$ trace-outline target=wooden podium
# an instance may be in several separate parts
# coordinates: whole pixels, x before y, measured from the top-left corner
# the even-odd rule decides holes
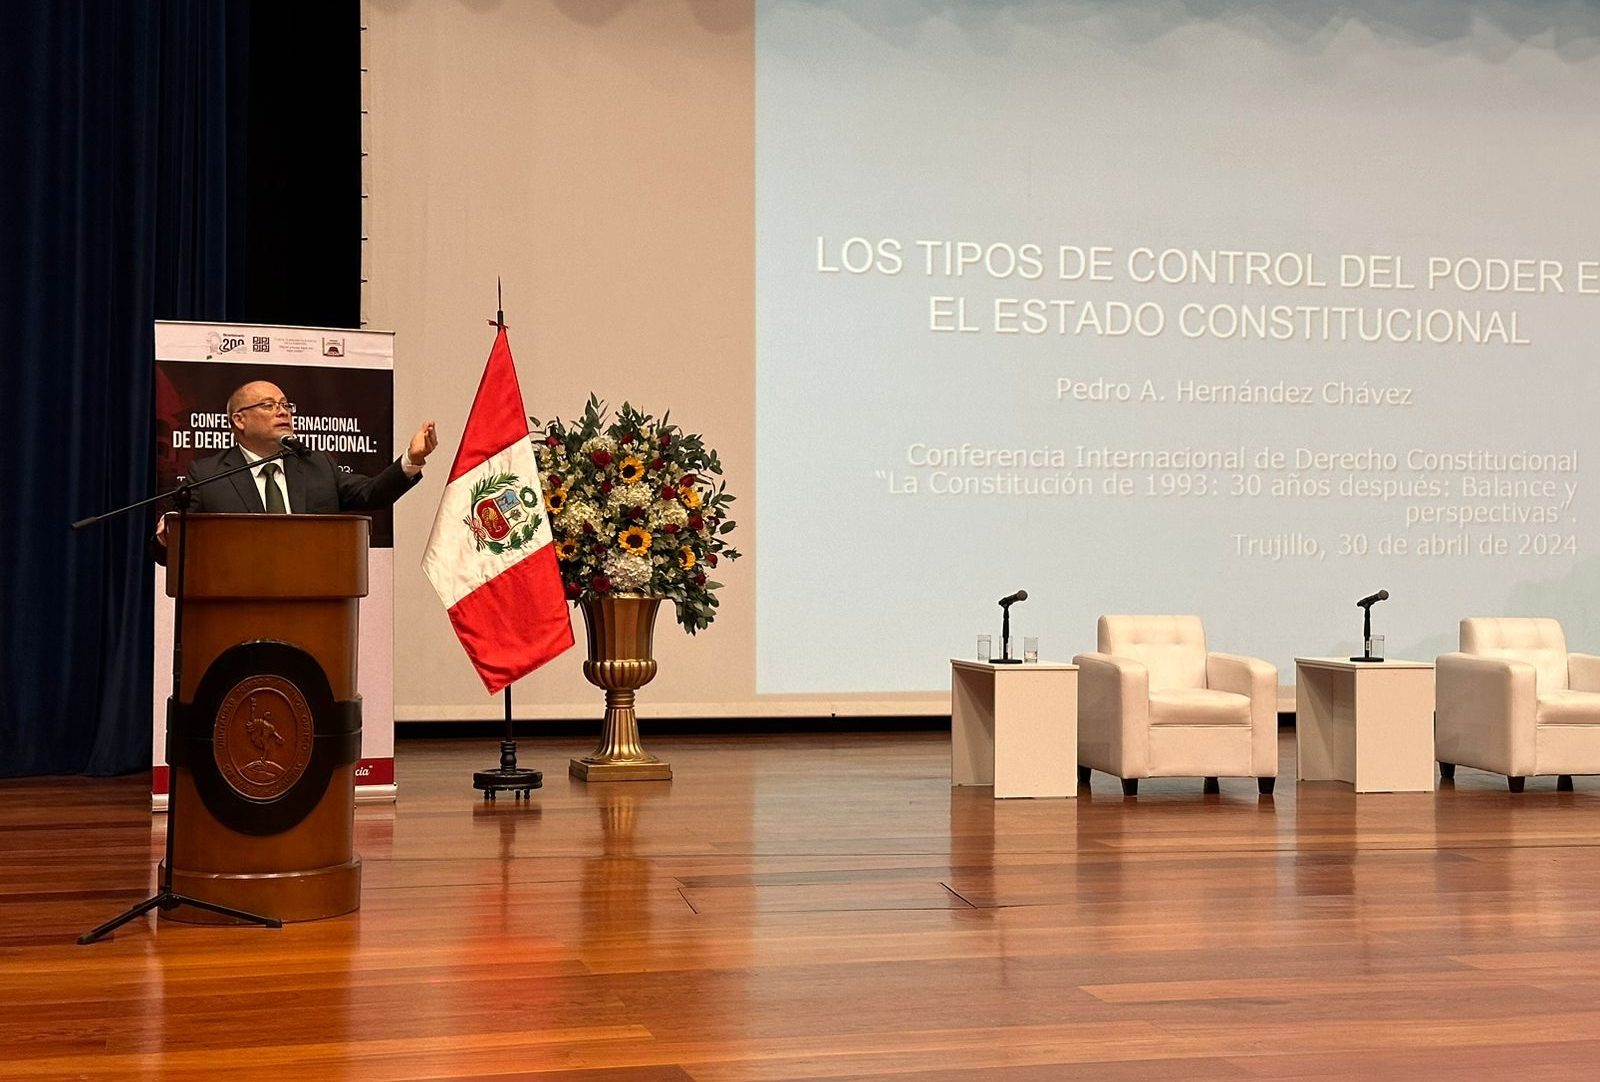
[[[358,600],[367,594],[368,518],[354,515],[255,515],[193,514],[188,518],[182,684],[168,714],[168,757],[171,769],[172,888],[175,892],[284,921],[314,920],[354,911],[360,902],[360,860],[354,852],[354,771],[361,740],[360,698],[357,689]],[[229,919],[182,905],[159,913],[165,919],[196,923],[232,923]],[[169,567],[168,595],[177,594],[177,567]],[[178,551],[175,531],[168,551]]]

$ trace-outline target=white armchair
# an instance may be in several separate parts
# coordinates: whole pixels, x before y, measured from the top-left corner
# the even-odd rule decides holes
[[[1600,773],[1600,657],[1568,652],[1561,624],[1550,618],[1466,618],[1460,623],[1460,651],[1436,658],[1435,753],[1443,779],[1452,779],[1457,764],[1506,775],[1511,792],[1522,792],[1528,775],[1558,775],[1558,788],[1571,789],[1572,775]]]
[[[1098,622],[1098,652],[1078,655],[1074,660],[1079,666],[1079,782],[1086,785],[1093,768],[1120,778],[1125,795],[1137,794],[1138,779],[1148,777],[1204,777],[1206,792],[1216,792],[1220,776],[1255,777],[1262,795],[1272,793],[1278,769],[1276,668],[1262,659],[1207,652],[1202,624],[1198,616],[1102,616]]]

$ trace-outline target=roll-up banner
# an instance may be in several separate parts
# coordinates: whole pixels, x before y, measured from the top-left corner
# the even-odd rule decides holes
[[[327,452],[341,468],[373,476],[396,457],[393,433],[393,333],[379,331],[158,321],[155,325],[155,413],[158,483],[163,491],[180,484],[193,461],[225,451],[234,443],[226,406],[231,391],[258,379],[275,383],[296,406],[295,433],[313,450]],[[362,746],[356,769],[356,800],[394,800],[392,514],[387,510],[373,514],[368,575],[369,594],[360,602],[358,687],[362,697]],[[166,807],[169,776],[164,754],[166,701],[171,691],[172,600],[166,596],[166,568],[155,567],[155,628],[152,802],[157,811]]]

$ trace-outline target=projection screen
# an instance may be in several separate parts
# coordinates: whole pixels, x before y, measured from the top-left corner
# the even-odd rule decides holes
[[[745,499],[745,563],[727,574],[724,620],[699,640],[670,639],[654,704],[659,714],[920,712],[939,708],[951,658],[1000,628],[997,598],[1023,587],[1013,633],[1039,636],[1047,659],[1091,649],[1100,613],[1198,612],[1214,647],[1268,657],[1288,681],[1293,656],[1358,650],[1361,595],[1389,589],[1373,620],[1391,655],[1427,659],[1452,648],[1463,615],[1534,614],[1560,617],[1575,648],[1600,642],[1589,600],[1597,564],[1586,548],[1595,497],[1580,478],[1595,453],[1587,343],[1600,311],[1593,150],[1600,125],[1600,12],[1586,6],[1528,3],[1236,3],[763,0],[750,4],[610,5],[608,15],[369,4],[375,231],[392,250],[369,254],[371,318],[398,331],[398,404],[464,405],[487,342],[441,336],[482,316],[494,266],[510,263],[537,297],[527,315],[530,403],[546,390],[570,413],[588,391],[659,402],[721,444]],[[400,650],[427,657],[411,687],[397,666],[401,716],[476,716],[469,685],[421,600],[411,626],[397,597]],[[535,709],[559,714],[585,699],[582,682],[563,672],[527,680]]]

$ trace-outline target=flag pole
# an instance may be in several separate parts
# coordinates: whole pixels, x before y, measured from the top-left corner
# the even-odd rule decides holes
[[[517,747],[514,733],[511,685],[504,687],[504,714],[505,728],[501,746],[500,764],[496,769],[474,772],[473,788],[483,790],[485,801],[494,801],[498,791],[512,791],[515,799],[531,799],[531,790],[542,787],[542,771],[519,767],[517,763]],[[505,330],[502,282],[497,276],[497,307],[495,319],[490,323],[497,328],[497,334]]]
[[[500,766],[489,770],[475,772],[473,778],[474,789],[483,790],[485,801],[494,801],[499,791],[512,791],[515,799],[531,798],[531,789],[542,788],[542,772],[534,769],[519,767],[517,763],[517,746],[513,730],[511,686],[504,688],[505,732],[501,744]]]

